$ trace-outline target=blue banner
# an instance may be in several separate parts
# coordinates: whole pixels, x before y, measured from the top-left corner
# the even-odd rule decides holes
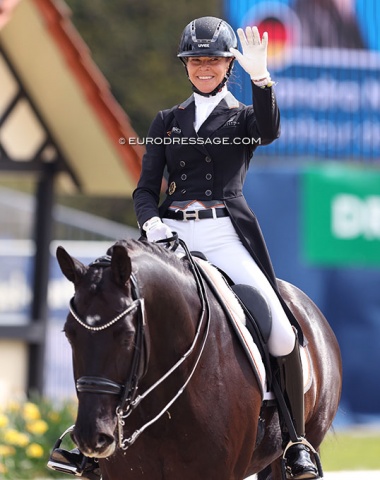
[[[282,132],[279,140],[257,152],[263,156],[284,156],[302,160],[308,159],[333,160],[351,160],[364,159],[369,162],[378,160],[380,155],[380,48],[377,27],[380,23],[380,3],[373,0],[360,1],[316,0],[250,1],[244,0],[237,2],[226,0],[227,19],[234,28],[257,25],[261,34],[266,30],[269,36],[268,55],[268,68],[276,84],[275,89],[281,112]],[[252,103],[249,77],[237,64],[229,86],[235,96],[245,104]]]
[[[0,324],[8,326],[27,324],[31,321],[31,308],[33,293],[34,249],[32,241],[0,240],[0,260],[2,268],[0,270]],[[74,287],[63,275],[59,267],[55,254],[56,242],[52,247],[52,253],[50,265],[50,275],[48,291],[48,320],[59,319],[63,324],[67,314],[69,302],[74,292]],[[68,252],[86,265],[95,259],[105,254],[108,248],[112,245],[112,241],[96,242],[62,241],[58,243],[66,248]]]

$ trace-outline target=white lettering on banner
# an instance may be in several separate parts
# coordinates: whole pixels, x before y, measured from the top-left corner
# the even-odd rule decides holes
[[[53,310],[58,309],[63,309],[68,308],[69,300],[74,294],[74,286],[63,277],[59,279],[52,279],[49,281],[48,294],[48,302],[49,308]]]
[[[29,307],[32,299],[32,290],[25,273],[20,270],[15,270],[10,273],[9,278],[0,281],[0,314],[19,311]],[[50,309],[55,310],[68,308],[69,301],[74,292],[73,285],[65,278],[60,279],[54,279],[50,280],[48,290],[48,304]]]
[[[23,309],[30,304],[32,295],[31,294],[31,290],[24,272],[15,270],[10,272],[9,277],[6,281],[0,281],[0,313],[4,312],[15,311]]]
[[[339,194],[333,198],[331,206],[332,233],[335,237],[348,240],[357,238],[361,236],[369,240],[376,240],[380,239],[380,196],[369,196],[365,198],[360,198],[351,194]]]
[[[376,121],[366,121],[361,124],[360,128],[353,129],[352,123],[348,121],[337,122],[324,120],[318,121],[312,117],[299,115],[298,118],[284,120],[281,132],[281,141],[293,145],[301,144],[310,145],[319,145],[322,150],[330,149],[339,154],[340,151],[346,151],[348,142],[354,142],[354,145],[359,145],[362,151],[374,151],[380,148],[380,122]]]
[[[282,110],[297,108],[297,110],[305,108],[320,111],[330,111],[339,110],[343,112],[357,112],[364,110],[378,111],[380,108],[380,82],[374,79],[362,79],[360,83],[352,80],[344,80],[326,76],[322,76],[316,79],[302,78],[297,78],[281,77],[276,88],[276,95]]]

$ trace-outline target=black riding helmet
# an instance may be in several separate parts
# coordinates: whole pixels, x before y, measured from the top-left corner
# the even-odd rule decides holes
[[[195,19],[184,28],[178,49],[178,56],[185,66],[188,57],[234,57],[229,48],[237,48],[237,38],[231,26],[223,20],[215,17],[208,16]],[[201,92],[192,84],[193,91],[204,96],[213,96],[223,87],[231,73],[233,62],[232,60],[226,75],[222,81],[212,92],[206,93]]]

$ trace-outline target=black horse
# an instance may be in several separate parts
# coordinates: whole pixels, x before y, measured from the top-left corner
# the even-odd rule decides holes
[[[208,288],[198,281],[190,259],[180,259],[159,245],[131,240],[116,243],[109,251],[109,256],[86,266],[69,255],[62,247],[58,247],[57,256],[62,272],[76,286],[64,330],[72,348],[74,376],[78,394],[78,412],[72,439],[86,456],[98,458],[103,480],[147,479],[152,480],[241,480],[259,471],[259,478],[281,479],[282,445],[276,406],[263,407],[261,388],[221,306]],[[300,324],[307,339],[311,362],[312,384],[305,396],[306,434],[309,442],[318,450],[336,414],[340,397],[342,376],[340,352],[335,336],[321,312],[305,294],[289,283],[279,281],[280,291]],[[259,418],[266,426],[261,439],[257,437]]]

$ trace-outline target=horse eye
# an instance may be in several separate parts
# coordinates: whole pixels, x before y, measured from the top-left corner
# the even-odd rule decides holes
[[[114,338],[116,339],[120,342],[121,346],[127,348],[131,348],[134,344],[134,331],[130,330],[126,330],[125,327],[124,328],[120,328],[116,329],[115,330],[113,334]]]
[[[124,336],[123,341],[122,343],[124,347],[129,349],[133,347],[134,345],[134,335],[131,333],[129,333]]]

